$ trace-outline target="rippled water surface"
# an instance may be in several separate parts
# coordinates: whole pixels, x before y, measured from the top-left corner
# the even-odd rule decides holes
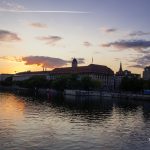
[[[62,98],[49,98],[49,100],[30,97],[19,96],[9,93],[0,93],[0,150],[39,150],[79,150],[77,149],[84,150],[101,150],[150,150],[150,102],[125,100],[118,100],[84,99],[76,99],[72,97]]]

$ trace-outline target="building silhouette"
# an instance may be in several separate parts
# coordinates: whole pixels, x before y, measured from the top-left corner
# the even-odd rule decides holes
[[[70,67],[56,68],[51,71],[46,71],[28,72],[21,72],[14,75],[13,80],[14,81],[21,81],[26,80],[32,77],[33,76],[42,76],[40,75],[47,76],[45,77],[49,80],[56,80],[62,78],[64,76],[75,74],[79,76],[79,80],[80,79],[85,76],[88,76],[95,80],[97,80],[101,81],[101,84],[104,89],[113,89],[114,85],[114,73],[112,69],[108,68],[108,67],[103,65],[91,64],[87,66],[78,66],[78,62],[76,58],[73,58],[72,62],[72,66]]]
[[[116,72],[115,77],[115,82],[114,80],[115,84],[114,82],[115,85],[115,89],[119,89],[121,84],[122,79],[126,77],[127,78],[135,78],[140,79],[141,77],[141,75],[139,74],[132,73],[131,71],[127,70],[123,70],[122,68],[122,64],[120,61],[120,66],[118,72]]]
[[[78,64],[77,60],[74,58],[72,62],[72,68],[75,68],[73,69],[77,68]]]
[[[143,75],[143,79],[146,80],[150,80],[150,66],[148,66],[144,68]]]

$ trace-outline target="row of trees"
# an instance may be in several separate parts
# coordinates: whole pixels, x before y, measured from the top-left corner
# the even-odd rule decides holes
[[[132,78],[124,77],[122,80],[120,87],[122,90],[127,91],[131,91],[135,92],[142,91],[145,89],[150,89],[150,80],[146,81],[142,79],[134,78]]]
[[[63,77],[56,79],[58,80],[47,80],[45,76],[34,76],[29,79],[22,81],[17,81],[13,82],[12,79],[12,77],[10,77],[6,79],[1,84],[1,85],[6,86],[16,85],[20,87],[29,88],[52,88],[57,90],[62,91],[65,89],[73,89],[90,90],[99,90],[101,88],[101,84],[100,81],[96,80],[92,80],[90,77],[86,76],[80,78],[76,75],[72,74],[74,75],[62,76]]]
[[[29,88],[52,88],[57,90],[62,91],[65,89],[71,89],[90,90],[100,90],[101,86],[101,82],[97,80],[92,80],[90,77],[86,76],[79,78],[77,75],[73,74],[74,75],[62,76],[63,77],[56,79],[58,80],[47,80],[45,76],[34,76],[27,80],[13,82],[11,77],[6,78],[4,81],[1,81],[0,85],[5,86],[9,86],[16,85],[20,87]],[[146,81],[142,80],[144,79],[131,78],[125,77],[124,79],[123,77],[120,87],[120,89],[124,91],[129,91],[136,92],[141,91],[145,89],[150,89],[150,80]]]

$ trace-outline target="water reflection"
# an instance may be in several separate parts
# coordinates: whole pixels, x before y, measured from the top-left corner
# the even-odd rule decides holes
[[[78,98],[70,97],[51,97],[49,100],[32,97],[22,97],[7,93],[0,93],[0,103],[1,107],[0,112],[0,142],[2,150],[9,149],[113,149],[117,150],[124,149],[149,149],[150,143],[148,139],[150,136],[150,104],[149,102],[106,99],[84,98],[76,97]]]
[[[21,100],[16,99],[18,98],[13,95],[9,95],[9,94],[7,95],[1,95],[0,100],[1,98],[0,105],[1,106],[0,113],[1,116],[0,117],[2,117],[10,119],[18,119],[22,117],[25,105],[21,98],[19,99]]]

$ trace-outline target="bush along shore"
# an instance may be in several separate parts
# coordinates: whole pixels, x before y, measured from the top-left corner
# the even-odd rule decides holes
[[[103,91],[103,90],[101,86],[101,82],[97,80],[92,80],[90,77],[86,76],[80,78],[76,75],[69,75],[56,79],[58,80],[48,80],[43,76],[34,76],[29,79],[21,81],[12,81],[12,77],[9,77],[5,79],[6,80],[0,82],[0,90],[5,90],[12,91],[18,93],[23,93],[25,94],[30,93],[33,95],[49,96],[59,94],[71,95],[78,96],[97,96],[106,97],[119,98],[123,98],[146,99],[150,99],[149,95],[149,91],[147,95],[144,95],[144,90],[146,90],[150,89],[150,81],[144,81],[141,79],[133,79],[123,78],[120,87],[120,89],[116,91]]]

